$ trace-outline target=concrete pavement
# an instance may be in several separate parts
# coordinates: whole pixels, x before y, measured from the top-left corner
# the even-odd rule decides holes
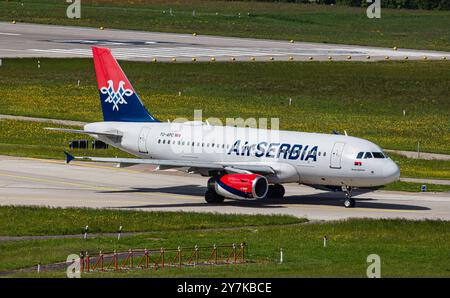
[[[0,21],[0,58],[13,57],[58,57],[62,58],[77,57],[92,57],[90,47],[95,46],[109,47],[118,59],[125,60],[151,61],[155,58],[159,61],[170,61],[175,58],[179,61],[191,61],[194,57],[199,61],[210,61],[213,56],[218,61],[229,61],[234,58],[238,61],[250,61],[252,56],[258,61],[268,61],[272,59],[276,61],[285,61],[290,59],[303,61],[316,60],[335,60],[352,61],[357,60],[370,61],[385,60],[387,55],[389,59],[402,60],[407,56],[409,60],[428,59],[450,59],[450,53],[446,52],[401,49],[397,50],[386,48],[315,43],[305,42],[294,42],[257,39],[181,34],[108,29],[102,30],[92,28],[20,23],[13,24]]]
[[[359,217],[378,218],[441,219],[450,220],[450,193],[415,193],[380,191],[365,193],[356,196],[357,208],[347,209],[342,206],[343,194],[339,192],[326,192],[295,184],[286,185],[286,198],[281,200],[245,201],[227,200],[222,204],[207,204],[203,197],[207,178],[173,171],[162,171],[156,172],[145,166],[135,166],[128,168],[116,168],[109,164],[75,162],[67,166],[63,161],[34,159],[0,156],[0,205],[36,205],[58,207],[114,208],[153,211],[184,211],[253,214],[286,214],[316,220],[332,220]]]

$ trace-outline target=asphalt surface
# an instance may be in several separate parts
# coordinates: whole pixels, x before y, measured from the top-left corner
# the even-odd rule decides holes
[[[286,198],[281,200],[249,201],[226,200],[223,204],[212,205],[205,202],[203,197],[207,178],[173,171],[162,171],[156,172],[147,167],[135,166],[128,168],[117,168],[112,165],[106,164],[74,162],[68,165],[61,161],[0,156],[0,205],[34,205],[64,207],[117,208],[151,211],[188,211],[249,214],[287,214],[314,220],[332,220],[359,217],[381,218],[438,219],[450,220],[450,193],[416,193],[377,191],[356,195],[357,208],[347,209],[342,206],[343,194],[339,192],[326,192],[295,184],[286,185]]]
[[[192,61],[192,57],[199,61],[210,61],[213,57],[218,61],[229,61],[234,58],[238,61],[249,61],[253,57],[256,61],[283,60],[325,60],[329,59],[351,61],[357,60],[372,61],[389,59],[402,60],[406,57],[411,60],[436,59],[450,58],[450,53],[444,52],[398,49],[397,50],[384,48],[315,43],[265,40],[257,39],[238,38],[166,33],[144,32],[136,31],[75,27],[33,24],[0,22],[0,58],[13,57],[91,57],[91,46],[101,46],[111,48],[114,55],[121,60],[151,61],[155,58],[159,61],[170,61],[174,58],[178,61]]]

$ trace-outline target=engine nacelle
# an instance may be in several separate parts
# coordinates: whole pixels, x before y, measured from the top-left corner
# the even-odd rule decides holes
[[[209,187],[213,186],[216,193],[222,196],[229,198],[241,199],[244,198],[251,198],[260,199],[265,197],[268,191],[269,184],[267,180],[264,176],[256,174],[227,174],[218,178],[213,181],[214,185],[210,185]]]

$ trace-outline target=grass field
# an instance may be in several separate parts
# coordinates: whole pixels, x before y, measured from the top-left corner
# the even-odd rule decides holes
[[[404,177],[420,178],[431,179],[450,179],[450,161],[438,160],[427,160],[408,158],[400,155],[394,154],[388,154],[399,166],[401,170],[401,176]]]
[[[390,191],[401,191],[416,192],[420,192],[421,190],[421,186],[425,184],[427,187],[427,192],[450,192],[450,185],[433,184],[421,183],[414,183],[408,182],[398,181],[384,186],[379,189]]]
[[[83,156],[89,155],[102,156],[112,156],[131,157],[128,154],[112,147],[100,150],[69,149],[69,142],[80,138],[85,139],[92,140],[92,138],[75,134],[51,132],[43,128],[50,127],[57,127],[74,128],[79,129],[79,127],[72,127],[47,123],[34,122],[28,121],[4,120],[0,120],[0,154],[26,157],[43,158],[64,159],[64,150],[69,150],[72,154]]]
[[[120,226],[123,226],[123,232],[175,231],[190,230],[198,230],[216,228],[231,228],[235,227],[269,225],[275,224],[282,225],[306,222],[306,220],[290,216],[266,216],[258,215],[250,216],[201,213],[163,212],[154,212],[150,213],[138,211],[124,211],[101,209],[63,208],[24,207],[0,206],[0,236],[52,235],[67,235],[80,234],[88,224],[90,233],[100,233],[117,232]]]
[[[431,221],[381,220],[368,220],[364,219],[333,222],[286,225],[285,218],[278,222],[278,217],[272,217],[259,227],[247,227],[244,223],[240,228],[229,230],[217,229],[205,230],[189,222],[195,219],[189,214],[179,213],[180,221],[188,223],[189,229],[173,230],[171,224],[162,226],[159,230],[133,236],[124,237],[119,242],[116,238],[60,239],[0,242],[0,271],[32,266],[40,262],[44,264],[65,260],[69,254],[87,250],[92,254],[99,251],[126,250],[130,248],[190,247],[196,244],[207,246],[214,244],[222,244],[246,242],[248,245],[247,258],[258,263],[240,266],[174,269],[154,271],[135,271],[116,274],[111,273],[83,275],[87,277],[109,276],[144,277],[289,277],[346,277],[365,277],[367,266],[366,258],[370,254],[377,253],[381,258],[381,277],[450,277],[450,260],[448,256],[450,249],[450,222]],[[37,212],[35,217],[26,210],[22,218],[18,212],[16,220],[24,220],[25,225],[34,224],[46,211]],[[160,216],[153,213],[145,213],[149,221],[156,222]],[[284,252],[284,264],[277,264],[280,246]],[[65,277],[64,271],[38,275]],[[322,239],[326,235],[329,239],[327,248],[323,248]],[[215,219],[216,215],[208,215],[211,222],[222,221]],[[73,229],[78,229],[81,222],[72,223]],[[50,225],[54,224],[50,216],[45,221]],[[36,273],[27,276],[37,277]],[[131,224],[136,217],[131,217]]]
[[[225,117],[279,118],[281,129],[329,133],[334,129],[341,131],[346,130],[351,135],[368,139],[387,149],[415,150],[419,140],[423,152],[450,153],[450,99],[450,69],[448,61],[428,62],[409,62],[351,63],[343,62],[211,63],[183,64],[128,62],[123,61],[121,65],[148,108],[155,116],[164,121],[182,117],[192,119],[194,109],[202,109],[204,118],[217,117],[224,121]],[[37,68],[36,59],[4,59],[0,72],[0,114],[8,114],[77,120],[89,122],[102,120],[93,67],[91,59],[40,59],[41,69]],[[76,86],[79,78],[82,85]],[[292,97],[292,106],[287,105]],[[404,118],[402,110],[407,110]]]
[[[38,23],[130,29],[149,31],[192,33],[245,37],[266,38],[274,39],[367,45],[391,47],[443,50],[450,50],[450,11],[393,10],[383,9],[381,19],[367,19],[365,8],[355,8],[336,5],[332,6],[318,5],[304,5],[284,3],[268,3],[241,1],[171,1],[154,0],[126,1],[113,0],[107,1],[96,1],[82,0],[81,19],[75,20],[66,18],[67,3],[56,0],[23,0],[19,1],[0,1],[0,20],[9,21],[13,20]]]

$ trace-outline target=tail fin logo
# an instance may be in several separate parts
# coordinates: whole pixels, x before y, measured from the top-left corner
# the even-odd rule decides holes
[[[113,103],[113,111],[119,111],[119,105],[126,104],[127,104],[127,102],[124,97],[129,97],[133,95],[134,94],[133,90],[124,88],[125,82],[120,80],[118,86],[117,90],[114,90],[114,84],[112,80],[108,80],[108,87],[102,87],[99,91],[103,94],[108,95],[108,96],[105,100],[106,103]]]

